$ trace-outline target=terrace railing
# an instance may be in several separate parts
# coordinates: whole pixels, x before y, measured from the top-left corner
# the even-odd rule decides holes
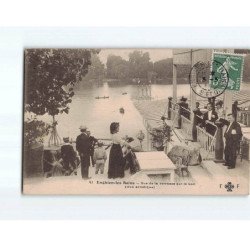
[[[175,127],[179,126],[178,125],[179,113],[178,107],[179,108],[177,104],[174,106],[175,107],[170,109],[171,113],[172,126]]]
[[[182,115],[181,116],[181,125],[182,123],[181,127],[183,131],[187,134],[189,138],[192,138],[192,124],[191,120],[190,120]]]
[[[205,152],[202,153],[202,158],[205,159],[210,159],[210,158],[214,159],[215,157],[215,146],[217,131],[218,127],[214,125],[216,128],[216,130],[214,136],[205,131],[206,130],[198,126],[196,127],[197,129],[197,143],[198,141],[202,149],[204,149]]]

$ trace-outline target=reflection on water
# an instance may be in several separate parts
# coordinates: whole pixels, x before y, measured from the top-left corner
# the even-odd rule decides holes
[[[58,122],[58,132],[61,137],[68,136],[74,140],[79,133],[79,126],[82,124],[86,124],[96,138],[110,138],[109,127],[110,123],[114,121],[120,122],[120,131],[122,135],[128,135],[134,137],[141,130],[146,133],[141,116],[135,107],[134,108],[132,97],[136,97],[139,88],[135,85],[123,85],[115,86],[105,83],[100,86],[94,84],[92,85],[81,85],[75,92],[70,108],[69,114],[58,115],[56,119]],[[153,100],[154,99],[163,99],[172,95],[172,85],[152,85],[151,90]],[[189,95],[189,85],[185,84],[183,85],[178,85],[178,95]],[[43,120],[47,122],[51,122],[51,117],[47,116],[43,116]],[[97,96],[110,96],[106,99],[96,99]],[[118,110],[123,107],[126,113],[122,114]],[[127,92],[126,96],[121,94]]]

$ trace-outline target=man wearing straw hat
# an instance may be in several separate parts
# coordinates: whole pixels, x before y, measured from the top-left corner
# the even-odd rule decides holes
[[[89,137],[87,133],[87,128],[85,125],[81,125],[79,129],[80,129],[81,133],[78,137],[77,135],[76,144],[76,149],[78,152],[80,156],[81,162],[81,174],[83,179],[90,179],[89,176],[90,157],[90,144]]]

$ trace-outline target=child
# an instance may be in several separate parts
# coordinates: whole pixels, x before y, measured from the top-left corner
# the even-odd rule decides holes
[[[64,143],[65,144],[61,146],[61,155],[63,162],[64,169],[66,170],[66,174],[64,175],[70,175],[73,171],[75,175],[77,175],[76,168],[75,160],[76,156],[75,152],[72,145],[69,142],[69,138],[67,137],[65,138],[63,138]],[[71,164],[71,169],[70,167]]]
[[[105,149],[103,148],[103,144],[102,142],[98,142],[98,147],[95,149],[93,157],[96,164],[96,169],[95,174],[99,174],[98,173],[100,169],[101,174],[105,173],[104,172],[104,166],[107,159],[107,155]]]

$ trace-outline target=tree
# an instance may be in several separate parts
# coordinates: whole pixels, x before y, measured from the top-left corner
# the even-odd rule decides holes
[[[123,59],[122,58],[121,56],[109,55],[107,59],[107,77],[113,79],[125,79],[129,77],[129,66],[127,61]]]
[[[167,58],[169,59],[165,59],[157,61],[154,64],[154,70],[157,74],[157,77],[160,78],[164,79],[165,78],[172,78],[173,74],[173,59],[171,58]]]
[[[127,61],[126,60],[122,60],[119,65],[118,63],[115,67],[115,74],[118,79],[125,79],[129,78],[129,66]]]
[[[173,58],[168,58],[166,59],[160,60],[155,62],[154,65],[154,70],[157,74],[157,77],[162,79],[171,78],[173,77]],[[177,78],[188,78],[190,71],[190,65],[178,65],[177,76]]]
[[[104,64],[101,62],[97,54],[95,53],[91,53],[91,65],[89,66],[87,75],[83,78],[87,80],[94,79],[102,79],[104,78],[105,70]]]
[[[130,76],[134,78],[147,78],[147,76],[148,72],[153,70],[153,65],[150,61],[150,57],[148,52],[144,53],[142,51],[138,51],[136,50],[129,54],[129,64]]]
[[[33,144],[43,142],[43,137],[46,135],[48,135],[49,127],[47,124],[42,121],[40,121],[36,119],[26,119],[28,120],[24,122],[24,145],[28,147]]]
[[[83,49],[27,49],[25,52],[25,111],[32,112],[38,115],[43,115],[47,113],[53,117],[53,121],[52,128],[53,126],[52,136],[54,144],[58,144],[56,139],[57,137],[55,116],[61,113],[69,113],[69,105],[72,101],[74,94],[73,88],[76,82],[80,81],[87,73],[89,65],[91,65],[91,52],[97,53],[97,50]]]
[[[81,80],[88,72],[88,66],[91,65],[91,50],[83,49],[29,49],[25,51],[25,92],[26,110],[34,113],[40,115],[47,113],[52,116],[54,116],[64,112],[68,113],[69,109],[68,105],[71,101],[74,94],[73,87],[76,82]]]

